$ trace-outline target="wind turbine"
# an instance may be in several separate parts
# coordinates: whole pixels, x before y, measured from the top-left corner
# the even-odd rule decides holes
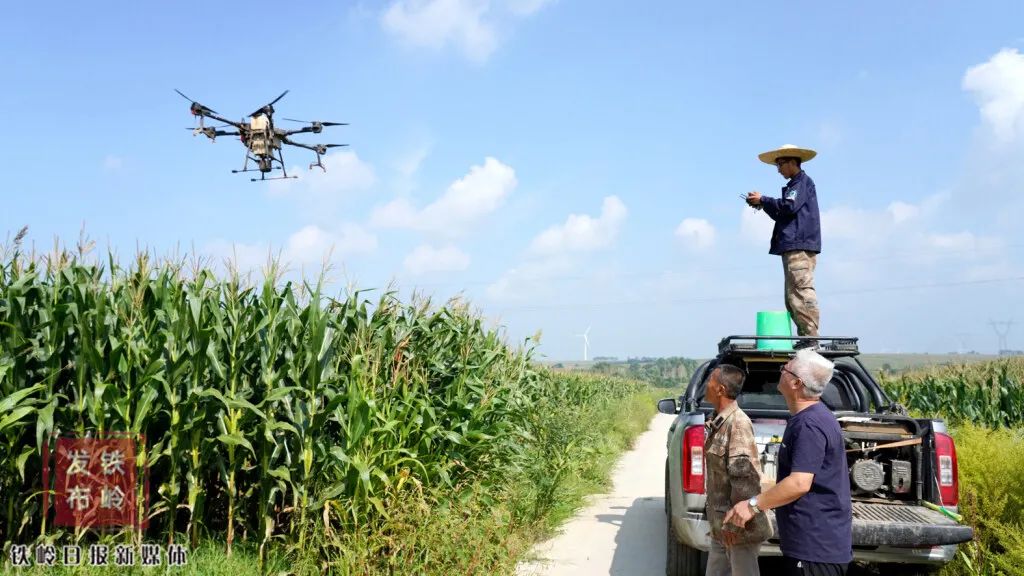
[[[577,336],[582,337],[584,342],[584,348],[583,361],[588,361],[589,344],[589,340],[588,335],[591,327],[589,326],[583,334],[577,334]]]

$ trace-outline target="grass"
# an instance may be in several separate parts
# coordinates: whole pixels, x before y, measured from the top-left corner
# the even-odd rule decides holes
[[[135,560],[136,566],[128,567],[115,566],[113,560],[113,541],[110,545],[111,554],[110,565],[105,567],[88,566],[88,547],[83,547],[82,566],[72,567],[57,565],[53,567],[34,566],[30,568],[7,569],[5,573],[22,574],[26,576],[46,575],[59,576],[76,576],[80,575],[93,576],[120,575],[129,576],[152,576],[160,574],[169,574],[177,576],[261,576],[257,551],[244,546],[236,547],[232,556],[228,557],[224,552],[224,543],[210,540],[202,543],[198,549],[188,551],[187,564],[183,566],[169,567],[164,556],[160,567],[141,567],[137,548]],[[291,568],[291,561],[283,555],[271,554],[265,565],[265,574],[288,573]]]
[[[957,446],[960,486],[960,509],[966,523],[975,528],[975,540],[961,545],[957,559],[943,570],[943,576],[988,576],[1021,574],[1024,566],[1024,429],[990,429],[968,424],[953,430]]]

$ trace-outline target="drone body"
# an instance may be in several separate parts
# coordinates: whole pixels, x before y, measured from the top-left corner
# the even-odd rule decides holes
[[[282,155],[282,144],[308,149],[316,153],[316,162],[310,164],[310,168],[319,167],[326,172],[322,162],[322,155],[326,154],[328,149],[348,145],[344,144],[307,144],[291,140],[292,135],[304,133],[320,133],[325,126],[347,125],[346,123],[326,122],[307,122],[285,119],[292,122],[302,122],[310,125],[294,130],[287,130],[275,127],[273,119],[274,110],[273,105],[287,94],[287,90],[271,102],[250,114],[248,123],[244,120],[235,122],[219,116],[215,111],[189,98],[179,91],[174,91],[191,102],[190,112],[198,119],[198,126],[193,129],[193,135],[203,134],[213,141],[219,136],[237,136],[246,148],[244,164],[242,170],[232,170],[232,173],[260,171],[261,175],[259,179],[251,178],[251,181],[296,178],[287,174]],[[204,125],[204,118],[222,122],[223,126],[209,127]],[[268,178],[267,175],[278,168],[283,172],[281,176]],[[254,163],[256,167],[252,169],[247,168],[250,161]]]

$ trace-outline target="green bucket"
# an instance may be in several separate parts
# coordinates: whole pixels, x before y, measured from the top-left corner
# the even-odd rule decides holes
[[[760,311],[757,315],[757,325],[756,336],[792,336],[791,320],[790,315],[787,311]],[[756,349],[765,350],[793,350],[793,340],[757,340]]]

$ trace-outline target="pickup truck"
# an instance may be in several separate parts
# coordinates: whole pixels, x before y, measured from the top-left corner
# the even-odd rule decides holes
[[[880,574],[927,574],[955,558],[957,544],[973,539],[973,530],[941,512],[943,508],[955,516],[958,503],[958,474],[955,444],[942,419],[908,417],[905,408],[893,403],[859,360],[857,338],[816,338],[819,353],[835,364],[834,375],[820,398],[839,420],[846,443],[851,477],[853,562],[880,564]],[[718,356],[698,367],[681,397],[659,400],[659,412],[677,415],[668,432],[665,468],[665,506],[668,517],[667,576],[703,576],[710,539],[705,510],[704,422],[714,410],[704,399],[708,376],[719,363],[729,363],[744,369],[748,374],[737,402],[752,420],[762,466],[762,492],[774,484],[778,448],[790,414],[778,387],[781,366],[796,354],[775,345],[758,346],[765,336],[729,336],[720,340]],[[768,512],[775,534],[761,547],[761,557],[781,556],[774,513]],[[788,338],[771,336],[772,344]]]

